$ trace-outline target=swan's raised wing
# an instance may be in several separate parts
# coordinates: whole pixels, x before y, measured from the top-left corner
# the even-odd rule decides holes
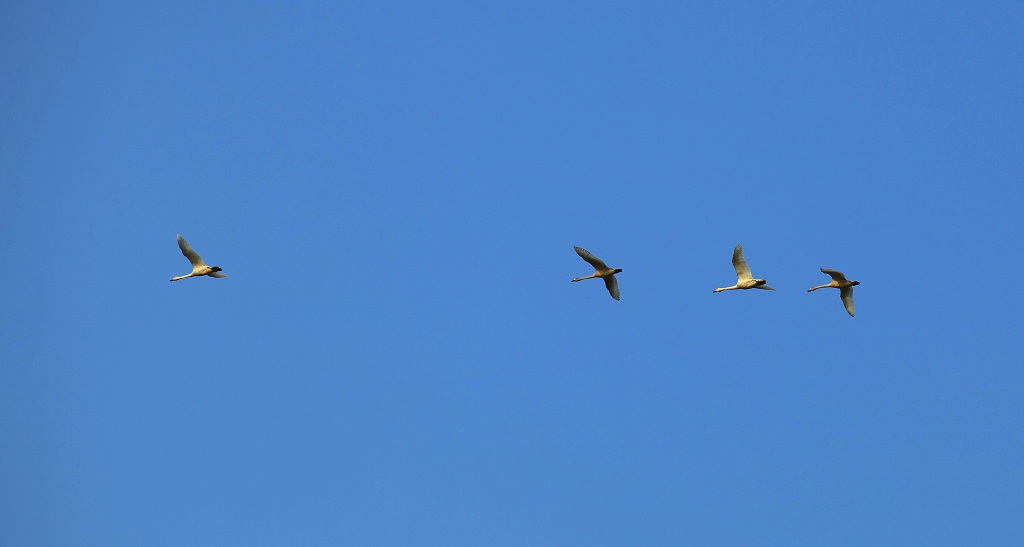
[[[820,268],[820,271],[830,276],[833,280],[838,281],[847,281],[843,273],[835,270],[830,269]]]
[[[603,261],[599,259],[593,255],[587,250],[577,246],[573,246],[578,255],[582,257],[585,261],[592,265],[596,270],[602,270],[608,268]]]
[[[854,315],[853,287],[846,287],[841,289],[840,295],[846,309],[846,310],[852,318]]]
[[[743,255],[742,248],[739,243],[734,250],[732,258],[732,263],[735,269],[739,281],[742,281],[752,279],[752,275]]]
[[[612,297],[616,300],[620,300],[620,294],[618,285],[616,279],[614,275],[610,275],[604,278],[607,289]]]
[[[194,270],[201,267],[205,267],[206,265],[200,256],[195,252],[184,238],[179,234],[177,237],[178,244],[184,256],[189,260],[192,265]]]

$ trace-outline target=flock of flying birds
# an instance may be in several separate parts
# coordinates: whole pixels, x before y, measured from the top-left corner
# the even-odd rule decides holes
[[[766,279],[753,278],[749,267],[743,255],[742,246],[738,244],[733,251],[732,262],[737,275],[737,283],[732,286],[714,289],[714,293],[730,290],[744,290],[753,288],[765,290],[776,290],[766,284]],[[573,246],[578,255],[595,268],[595,272],[588,276],[573,279],[572,282],[595,278],[602,278],[612,298],[620,300],[620,293],[615,274],[622,272],[622,269],[610,268],[600,259],[581,247]],[[860,284],[859,281],[849,281],[842,272],[830,269],[820,268],[821,272],[828,275],[833,279],[830,283],[810,288],[808,292],[824,288],[839,288],[841,299],[849,316],[854,317],[853,287]]]
[[[620,300],[620,293],[615,274],[624,271],[618,268],[610,268],[600,259],[581,247],[573,246],[577,254],[594,267],[595,272],[588,276],[572,279],[573,282],[602,277],[611,296],[616,300]],[[737,283],[733,286],[713,289],[715,293],[730,290],[744,290],[753,288],[765,290],[776,290],[767,285],[765,279],[753,278],[749,267],[743,255],[742,246],[738,244],[733,251],[732,262],[737,275]],[[221,278],[227,277],[219,266],[207,266],[201,257],[195,252],[184,238],[179,234],[176,239],[183,254],[192,264],[193,271],[189,274],[172,278],[171,282],[191,277],[206,276]],[[859,281],[848,281],[842,272],[830,269],[820,268],[821,272],[828,275],[833,279],[830,283],[810,288],[808,292],[824,288],[836,288],[840,290],[840,297],[849,315],[854,317],[853,287],[859,285]]]

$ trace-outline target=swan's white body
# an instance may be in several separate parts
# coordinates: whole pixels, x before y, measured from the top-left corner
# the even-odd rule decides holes
[[[825,285],[817,286],[808,289],[808,292],[824,288],[839,288],[841,299],[848,314],[853,318],[854,314],[853,287],[861,283],[858,281],[848,281],[843,273],[835,270],[820,268],[820,271],[828,275],[832,278],[831,282]]]
[[[620,300],[620,294],[617,281],[614,275],[623,271],[620,269],[609,268],[604,262],[593,255],[589,251],[577,246],[573,246],[578,255],[595,268],[594,274],[587,276],[573,279],[572,282],[578,282],[586,279],[599,278],[603,278],[607,289],[612,297],[616,300]]]
[[[717,288],[713,291],[715,293],[728,290],[744,290],[754,288],[768,290],[776,290],[766,285],[765,279],[756,279],[752,277],[749,267],[743,255],[741,244],[738,244],[733,251],[732,262],[738,278],[737,284],[731,287]]]
[[[193,267],[193,271],[189,274],[172,278],[170,281],[176,281],[190,277],[201,276],[207,276],[219,278],[224,278],[228,276],[222,273],[220,266],[215,266],[211,267],[206,265],[201,257],[195,252],[184,238],[180,234],[176,236],[178,244],[184,256],[189,260]]]

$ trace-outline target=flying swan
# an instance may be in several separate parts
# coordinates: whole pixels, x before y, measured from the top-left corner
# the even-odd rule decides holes
[[[737,284],[731,287],[717,288],[713,291],[715,293],[728,290],[744,290],[754,288],[768,290],[776,290],[766,285],[766,280],[752,278],[749,266],[744,258],[741,245],[738,243],[733,252],[732,263],[735,269],[738,279]]]
[[[846,310],[852,318],[854,314],[853,287],[861,283],[858,281],[848,281],[843,273],[835,270],[820,268],[820,271],[828,275],[832,278],[831,282],[825,285],[817,286],[808,289],[808,292],[824,288],[836,288],[840,289],[840,295]]]
[[[614,275],[623,271],[622,269],[614,269],[610,268],[601,260],[593,255],[588,251],[578,246],[574,246],[576,253],[592,266],[596,269],[592,275],[573,279],[572,282],[578,282],[586,279],[599,278],[603,278],[607,289],[614,300],[620,300],[620,294],[618,284]]]
[[[184,256],[189,260],[193,267],[193,271],[189,274],[172,278],[170,281],[175,281],[196,276],[209,276],[219,278],[229,277],[225,274],[221,273],[222,269],[218,266],[211,267],[206,265],[201,257],[195,252],[184,238],[180,234],[176,236],[178,244]]]

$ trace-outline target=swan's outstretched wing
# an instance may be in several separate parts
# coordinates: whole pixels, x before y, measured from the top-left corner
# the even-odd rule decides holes
[[[777,290],[767,285],[758,285],[753,288],[767,290]]]
[[[212,277],[220,278],[224,278],[228,277],[228,275],[220,272],[212,272],[208,274],[206,274]]]
[[[596,270],[602,270],[608,268],[603,261],[594,256],[588,251],[577,246],[573,246],[578,255],[582,257],[585,261],[592,265]]]
[[[183,254],[191,263],[194,269],[207,266],[206,265],[200,256],[195,252],[184,238],[180,234],[176,236],[178,244]]]
[[[613,274],[604,278],[605,283],[608,290],[611,296],[616,300],[620,300],[620,295],[619,288],[616,279]]]
[[[821,272],[826,274],[830,276],[833,280],[838,281],[847,281],[843,273],[835,270],[820,268]]]
[[[852,318],[854,315],[853,287],[846,287],[841,289],[840,295],[846,309],[846,310]]]
[[[752,275],[743,255],[742,248],[739,243],[734,250],[732,258],[732,263],[735,269],[739,281],[742,281],[752,279]]]

